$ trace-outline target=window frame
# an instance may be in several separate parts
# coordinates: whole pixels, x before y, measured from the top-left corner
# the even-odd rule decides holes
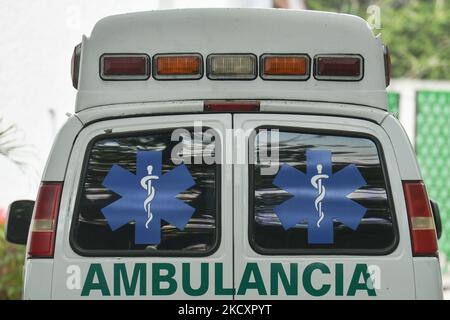
[[[254,228],[255,209],[254,205],[255,197],[255,177],[254,175],[255,163],[248,163],[248,219],[247,240],[252,250],[256,253],[265,256],[279,256],[283,255],[290,256],[306,256],[317,255],[321,256],[330,255],[336,255],[340,256],[344,255],[361,256],[379,256],[388,255],[394,252],[398,247],[400,240],[398,224],[389,176],[386,164],[386,160],[382,146],[378,138],[373,135],[368,133],[318,128],[317,129],[278,125],[272,125],[264,124],[254,128],[254,134],[250,135],[247,144],[248,148],[246,151],[250,158],[251,152],[255,153],[255,144],[258,133],[261,129],[277,129],[281,132],[283,131],[292,133],[303,134],[320,134],[332,136],[370,139],[376,146],[386,188],[387,199],[392,218],[393,232],[394,239],[391,244],[385,248],[375,249],[344,249],[340,248],[336,249],[324,248],[298,249],[270,249],[259,246],[255,239]]]
[[[131,137],[140,135],[165,132],[169,133],[178,127],[170,126],[166,128],[151,129],[113,133],[103,133],[96,135],[90,139],[85,148],[78,186],[76,188],[76,193],[74,209],[70,220],[69,243],[71,249],[78,255],[82,257],[182,257],[207,257],[212,255],[220,248],[222,240],[222,225],[221,194],[222,190],[221,163],[215,163],[215,192],[216,196],[215,203],[216,216],[215,233],[215,240],[212,247],[206,251],[160,250],[111,250],[99,249],[91,250],[80,247],[77,242],[76,235],[78,227],[77,222],[79,215],[80,200],[82,195],[91,152],[95,143],[106,138],[110,138]],[[221,134],[214,128],[210,126],[202,126],[203,130],[213,129],[219,138]],[[222,153],[223,140],[216,141]],[[188,130],[192,133],[193,127],[191,126],[182,127]]]

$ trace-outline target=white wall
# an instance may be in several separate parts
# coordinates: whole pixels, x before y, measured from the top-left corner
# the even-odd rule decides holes
[[[28,157],[37,174],[30,171],[24,173],[16,168],[12,163],[0,155],[0,207],[6,207],[11,200],[19,198],[34,198],[43,168],[55,134],[65,119],[65,112],[73,112],[76,89],[72,87],[70,75],[70,63],[73,47],[81,41],[82,34],[89,34],[95,22],[105,16],[119,13],[154,9],[158,7],[158,1],[140,0],[127,1],[115,0],[92,1],[86,0],[67,0],[63,1],[53,0],[0,0],[0,116],[8,123],[16,123],[23,134],[23,142],[32,145],[35,154]]]
[[[36,193],[42,171],[55,134],[65,120],[65,113],[74,111],[75,91],[72,86],[70,76],[70,60],[74,46],[81,41],[82,34],[89,35],[95,23],[100,19],[109,15],[129,12],[180,7],[271,7],[272,0],[134,0],[130,1],[118,0],[18,0],[0,0],[0,117],[7,123],[16,123],[23,137],[18,140],[31,146],[34,152],[27,157],[35,172],[29,170],[25,173],[18,169],[8,160],[0,154],[0,208],[5,208],[12,200],[20,198],[35,198]]]

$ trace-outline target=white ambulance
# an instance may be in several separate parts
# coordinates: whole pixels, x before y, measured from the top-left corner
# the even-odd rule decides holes
[[[266,9],[193,9],[135,13],[108,17],[97,23],[90,37],[75,48],[72,65],[73,84],[78,91],[74,113],[59,132],[49,156],[36,202],[18,201],[10,205],[6,238],[13,243],[28,244],[24,272],[24,299],[442,299],[442,287],[437,242],[441,227],[437,205],[429,201],[413,149],[399,121],[386,111],[390,66],[387,49],[363,19],[349,15],[319,12]]]

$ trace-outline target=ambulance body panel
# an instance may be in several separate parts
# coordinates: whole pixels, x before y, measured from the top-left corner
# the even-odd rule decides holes
[[[443,293],[442,289],[443,285],[441,277],[429,277],[430,274],[439,274],[441,273],[439,264],[433,258],[425,257],[418,257],[413,259],[414,261],[414,271],[416,291],[416,299],[423,300],[443,300]]]
[[[354,266],[358,263],[381,266],[382,270],[391,270],[382,274],[385,295],[378,295],[374,298],[388,299],[393,298],[402,299],[431,298],[417,292],[434,292],[433,298],[441,298],[440,278],[430,282],[419,279],[429,278],[430,270],[439,270],[436,258],[411,258],[411,252],[408,225],[401,184],[393,181],[410,180],[420,180],[421,176],[415,161],[411,161],[412,151],[400,134],[404,132],[398,122],[384,112],[369,110],[364,114],[365,107],[352,106],[341,104],[313,103],[316,109],[308,109],[307,114],[297,113],[270,114],[269,121],[266,114],[236,114],[233,126],[245,130],[269,123],[278,126],[300,128],[324,128],[347,132],[351,131],[369,133],[380,139],[385,155],[388,159],[390,181],[395,204],[399,208],[396,212],[398,221],[400,242],[392,253],[381,258],[376,256],[361,257],[331,256],[263,256],[254,252],[247,241],[247,211],[248,205],[245,191],[248,187],[248,169],[244,166],[234,166],[234,184],[230,180],[233,174],[229,167],[223,166],[223,176],[230,178],[222,186],[222,197],[228,197],[231,191],[226,192],[226,185],[234,185],[234,210],[235,283],[239,283],[245,264],[251,262],[257,263],[268,288],[270,284],[270,263],[281,263],[287,271],[291,262],[304,267],[312,263],[322,263],[328,266],[333,273],[313,276],[317,286],[333,283],[336,262],[349,267],[343,272],[346,293]],[[178,116],[179,110],[185,108],[196,112],[202,109],[202,102],[140,104],[136,106],[107,106],[80,112],[72,122],[77,123],[56,138],[55,145],[65,146],[69,151],[61,152],[61,157],[71,155],[66,169],[62,170],[55,165],[63,158],[50,158],[43,181],[65,180],[65,187],[61,202],[54,260],[31,259],[27,261],[27,279],[39,268],[47,269],[38,279],[45,283],[45,278],[52,283],[51,298],[62,299],[80,298],[79,290],[68,290],[65,281],[56,281],[52,279],[67,279],[71,266],[79,267],[80,275],[86,275],[93,258],[78,256],[71,247],[67,235],[70,231],[71,217],[75,204],[73,196],[77,191],[82,163],[78,160],[84,156],[86,146],[92,138],[109,130],[113,133],[142,130],[140,126],[156,130],[160,127],[178,127],[196,120],[216,128],[221,126],[210,125],[208,121],[217,122],[218,117],[223,117],[222,130],[231,127],[231,115],[184,115],[182,121]],[[213,262],[225,261],[223,273],[231,276],[233,263],[230,256],[224,253],[231,250],[231,237],[225,237],[222,249],[208,257],[210,280],[214,281]],[[125,263],[130,273],[137,263],[148,263],[154,260],[160,262],[162,258],[94,258],[105,267],[104,271],[111,284],[113,271],[108,267],[116,263]],[[38,291],[34,281],[27,280],[25,285],[26,298],[44,298],[41,285]],[[261,105],[267,108],[281,108],[287,104],[310,107],[306,102],[267,101]],[[172,258],[168,260],[177,266],[177,282],[181,283],[181,263],[195,263],[196,259]],[[223,215],[221,234],[232,233],[232,220]],[[279,298],[287,299],[312,298],[301,294],[293,296],[283,295],[281,287]],[[237,298],[252,299],[256,298],[275,299],[273,295],[261,296],[249,294]],[[344,298],[335,295],[333,287],[323,298]],[[193,298],[182,292],[170,297],[188,299]],[[175,115],[158,115],[168,106]],[[247,141],[235,141],[236,146],[248,148]],[[223,210],[231,211],[230,200],[223,203]],[[211,291],[205,298],[232,298],[228,296],[216,297]],[[339,111],[324,116],[323,108]],[[111,292],[111,298],[135,298],[123,295],[114,296]],[[193,274],[201,272],[199,267],[193,266]],[[228,278],[224,284],[231,287],[232,279]],[[399,156],[405,165],[397,165]],[[359,108],[363,109],[357,115],[353,112]],[[192,282],[199,284],[200,276]],[[424,289],[416,290],[414,283]],[[156,299],[151,296],[138,296],[144,298]],[[361,299],[372,297],[356,296]],[[88,298],[102,298],[93,295]],[[66,174],[58,177],[58,172]],[[349,118],[352,113],[356,118]],[[50,264],[52,272],[48,272]],[[230,152],[243,152],[236,150]]]

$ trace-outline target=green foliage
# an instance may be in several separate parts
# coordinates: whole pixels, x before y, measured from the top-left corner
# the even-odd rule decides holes
[[[20,299],[22,295],[22,273],[24,261],[25,247],[13,245],[6,242],[4,235],[4,225],[0,218],[0,300],[7,299]],[[8,159],[15,164],[17,168],[21,170],[25,173],[30,173],[30,176],[35,176],[38,171],[27,171],[34,168],[29,163],[27,156],[33,155],[29,145],[22,143],[21,135],[16,125],[6,125],[4,120],[0,115],[0,156]]]
[[[6,242],[4,235],[4,225],[0,225],[0,300],[9,299],[20,299],[22,295],[22,273],[24,261],[25,247],[10,244]]]
[[[381,10],[381,30],[375,30],[374,33],[380,33],[384,42],[389,46],[392,60],[393,78],[444,79],[450,79],[450,3],[445,0],[432,0],[426,1],[410,0],[310,0],[306,2],[308,9],[355,14],[367,19],[368,17],[367,9],[369,5],[378,5]]]

